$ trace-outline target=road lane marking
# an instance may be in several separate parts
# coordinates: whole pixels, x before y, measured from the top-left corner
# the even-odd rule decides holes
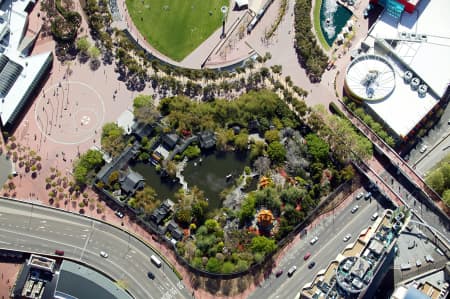
[[[295,280],[295,276],[296,276],[303,271],[297,271],[307,266],[307,263],[303,263],[303,264],[297,267],[298,268],[296,272],[294,274],[289,280],[285,280],[275,292],[286,289],[284,284],[289,284],[289,282]],[[328,242],[321,246],[319,250],[315,252],[313,257],[311,258],[316,258],[323,250],[335,242],[339,235],[339,233],[335,234],[334,233],[334,237],[330,238]],[[352,217],[347,223],[345,226],[340,229],[340,233],[346,230],[353,222],[355,222],[358,217]],[[365,211],[370,206],[370,202],[369,204],[365,205],[360,208],[360,212],[358,215],[362,214],[362,211]],[[268,298],[274,298],[273,295],[276,298],[280,297],[278,296],[280,295],[274,294]],[[312,276],[311,280],[314,278],[321,269],[319,269],[319,270],[315,272],[314,276]],[[332,257],[333,261],[334,260],[336,256]],[[339,253],[340,252],[336,252],[336,255]],[[329,260],[331,263],[331,257]],[[359,234],[358,232],[358,236],[359,238]],[[303,286],[300,287],[303,288]]]

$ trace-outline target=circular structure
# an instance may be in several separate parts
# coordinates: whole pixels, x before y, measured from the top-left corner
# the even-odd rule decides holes
[[[371,54],[357,56],[349,65],[346,70],[345,85],[346,91],[353,97],[359,100],[372,101],[378,101],[384,99],[392,93],[395,87],[395,73],[393,68],[389,62],[384,58],[380,56]]]
[[[56,143],[63,144],[79,144],[88,140],[94,136],[96,130],[100,128],[103,123],[105,114],[105,109],[103,99],[96,90],[89,85],[85,83],[77,81],[63,81],[52,86],[43,92],[36,103],[35,114],[35,119],[38,127],[42,135]]]
[[[372,279],[373,275],[373,270],[371,264],[366,260],[356,256],[352,256],[346,258],[341,261],[336,269],[336,280],[339,287],[349,293],[353,294],[357,294],[366,289],[370,283]]]

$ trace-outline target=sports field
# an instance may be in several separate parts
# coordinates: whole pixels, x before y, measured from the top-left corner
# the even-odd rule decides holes
[[[128,11],[136,27],[152,46],[162,53],[179,62],[196,48],[218,28],[221,26],[222,16],[220,9],[223,5],[229,6],[229,0],[126,0]]]

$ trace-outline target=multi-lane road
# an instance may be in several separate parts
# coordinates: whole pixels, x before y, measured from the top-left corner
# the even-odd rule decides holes
[[[331,260],[335,258],[349,243],[354,242],[361,231],[371,225],[371,215],[378,211],[380,213],[385,209],[375,200],[369,201],[350,199],[353,201],[348,206],[324,220],[304,237],[293,245],[283,257],[273,272],[274,273],[281,269],[283,270],[284,274],[277,278],[272,273],[249,298],[293,299],[305,284],[311,282],[313,278],[320,269],[325,269]],[[294,265],[297,266],[297,270],[291,278],[286,275],[288,269]],[[344,236],[349,233],[353,236],[347,243],[343,241]],[[313,246],[309,242],[316,235],[319,239]],[[305,262],[303,258],[307,252],[311,253],[311,257]],[[351,209],[356,205],[360,206],[356,213],[351,213]],[[313,261],[317,263],[312,269],[308,269],[308,264]]]
[[[64,250],[65,256],[84,262],[118,280],[124,281],[129,292],[136,298],[156,299],[185,298],[191,297],[183,284],[172,271],[169,265],[163,262],[162,268],[158,268],[150,262],[149,257],[156,253],[143,243],[127,233],[113,226],[82,216],[34,204],[0,199],[0,248],[47,254],[53,254],[55,249]],[[146,276],[149,271],[153,272],[156,277],[153,281]],[[101,250],[108,253],[108,258],[102,258],[99,254]]]

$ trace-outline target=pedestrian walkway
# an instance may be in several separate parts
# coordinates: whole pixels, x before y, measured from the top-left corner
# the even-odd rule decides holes
[[[352,123],[356,127],[387,157],[389,158],[392,163],[396,165],[405,175],[408,179],[425,192],[426,194],[434,203],[442,208],[443,203],[441,199],[438,194],[431,189],[425,182],[420,175],[405,162],[398,154],[377,135],[373,131],[370,127],[369,127],[360,119],[354,115],[351,111],[347,109],[343,102],[339,101],[340,105],[341,103],[342,110],[346,116]]]

